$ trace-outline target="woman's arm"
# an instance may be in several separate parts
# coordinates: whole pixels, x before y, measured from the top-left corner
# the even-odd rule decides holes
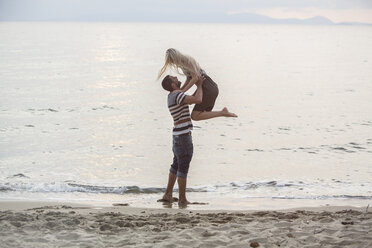
[[[189,83],[192,78],[191,76],[186,75],[186,80],[181,87],[181,90]]]
[[[195,84],[197,87],[197,89],[193,96],[192,94],[191,96],[187,95],[183,101],[183,104],[200,104],[202,101],[203,93],[202,84],[205,79],[202,75],[195,83]]]
[[[191,76],[187,76],[187,78],[184,84],[182,85],[181,89],[184,93],[185,92],[191,88],[198,80],[198,76],[197,75],[193,75]]]

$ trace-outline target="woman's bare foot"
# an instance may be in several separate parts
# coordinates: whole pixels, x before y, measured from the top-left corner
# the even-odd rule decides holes
[[[221,111],[223,116],[228,117],[238,117],[236,114],[229,112],[227,108],[225,106]]]

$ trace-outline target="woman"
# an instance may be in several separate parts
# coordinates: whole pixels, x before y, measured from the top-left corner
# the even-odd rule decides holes
[[[191,56],[185,55],[173,48],[171,48],[166,51],[165,63],[159,73],[158,78],[162,76],[168,67],[176,70],[180,74],[183,74],[187,76],[187,79],[181,88],[181,90],[185,92],[192,87],[196,80],[191,80],[192,78],[199,77],[204,77],[205,79],[202,85],[203,92],[202,103],[195,105],[191,115],[192,120],[204,120],[216,117],[222,117],[220,116],[231,117],[237,117],[237,115],[228,111],[226,107],[219,111],[212,111],[217,97],[219,92],[217,84],[202,70],[197,62]],[[182,73],[180,71],[181,68]]]

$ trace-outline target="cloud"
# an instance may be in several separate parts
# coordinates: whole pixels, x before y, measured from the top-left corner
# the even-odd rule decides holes
[[[372,23],[372,0],[155,0],[47,0],[0,0],[0,21],[85,21],[183,21],[202,22],[206,21],[217,22],[223,22],[227,12],[234,13],[249,12],[268,16],[274,18],[298,18],[303,19],[315,16],[323,16],[335,22],[359,22]]]

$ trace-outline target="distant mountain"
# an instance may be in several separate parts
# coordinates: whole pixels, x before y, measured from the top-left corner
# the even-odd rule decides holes
[[[231,22],[247,23],[264,24],[296,24],[317,25],[331,25],[335,24],[330,20],[324,17],[320,16],[318,16],[306,19],[301,19],[293,18],[283,19],[273,18],[266,16],[258,14],[252,13],[242,13],[238,14],[228,15],[226,19],[227,19]]]
[[[337,25],[363,25],[372,26],[372,24],[367,23],[353,22],[340,22],[342,23],[337,23]]]

